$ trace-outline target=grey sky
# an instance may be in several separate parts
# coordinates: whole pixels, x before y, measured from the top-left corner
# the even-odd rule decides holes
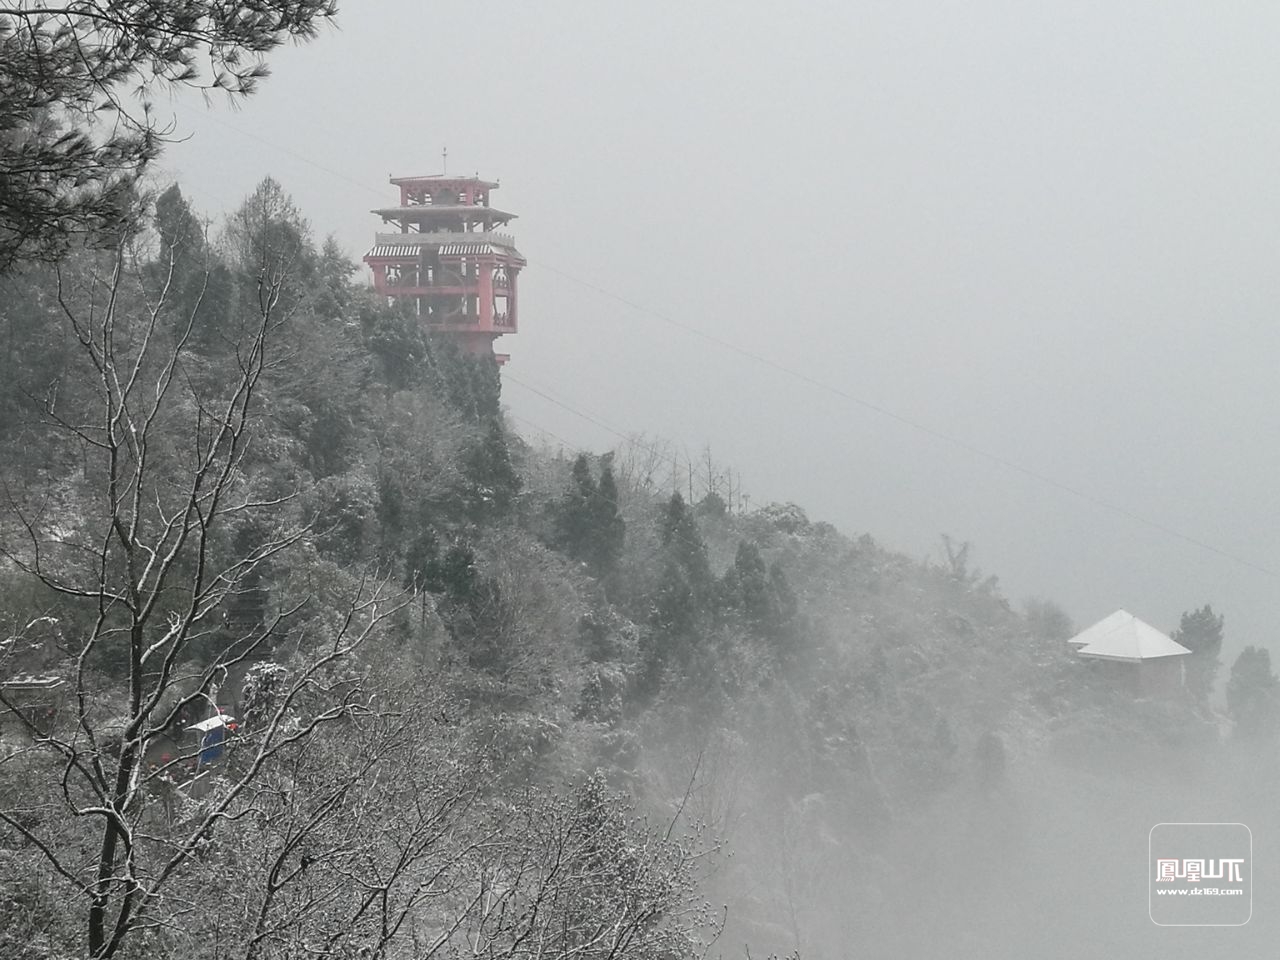
[[[1209,601],[1227,614],[1229,657],[1245,642],[1269,644],[1280,607],[1276,579],[1109,512],[709,343],[580,285],[579,279],[1271,570],[1280,571],[1280,406],[1278,400],[1280,253],[1280,9],[1271,3],[1024,3],[640,4],[534,3],[465,8],[391,0],[346,4],[337,31],[272,58],[273,76],[240,110],[175,103],[179,127],[193,136],[167,153],[166,166],[203,210],[216,216],[269,172],[283,182],[322,234],[332,232],[355,258],[366,252],[378,223],[367,211],[395,198],[386,176],[437,172],[446,143],[451,171],[502,179],[495,203],[521,215],[512,228],[531,264],[522,279],[521,334],[503,341],[513,376],[618,429],[668,438],[739,468],[753,500],[794,499],[816,517],[918,555],[936,550],[940,531],[974,542],[977,562],[1016,599],[1036,593],[1060,600],[1081,626],[1120,606],[1169,629],[1181,610]],[[504,394],[513,414],[584,447],[607,449],[617,437],[509,381]]]

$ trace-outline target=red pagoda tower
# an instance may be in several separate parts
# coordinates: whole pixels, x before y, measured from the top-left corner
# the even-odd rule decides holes
[[[394,224],[397,232],[376,234],[375,247],[363,258],[373,271],[375,290],[384,296],[408,300],[429,329],[453,336],[462,348],[473,355],[492,355],[502,365],[509,355],[494,353],[493,344],[497,337],[517,331],[517,276],[526,262],[518,252],[510,235],[494,231],[516,217],[490,206],[490,193],[500,185],[473,177],[437,176],[389,179],[400,191],[399,206],[372,210],[386,224]]]

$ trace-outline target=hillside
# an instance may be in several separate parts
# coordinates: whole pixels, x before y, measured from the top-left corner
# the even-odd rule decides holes
[[[955,543],[935,562],[904,557],[864,533],[843,533],[786,503],[738,513],[713,489],[673,491],[643,466],[644,444],[600,455],[549,449],[524,440],[503,415],[499,369],[425,333],[415,317],[377,301],[333,243],[319,243],[282,188],[268,179],[218,237],[207,236],[176,187],[159,196],[149,231],[114,250],[79,249],[55,267],[32,266],[4,278],[1,439],[6,507],[1,524],[5,676],[59,679],[55,693],[7,694],[0,762],[0,954],[6,957],[455,956],[694,957],[703,949],[829,955],[852,937],[888,944],[930,866],[929,833],[961,838],[957,859],[1017,858],[1027,808],[1023,774],[1050,759],[1085,780],[1140,755],[1212,755],[1204,717],[1191,703],[1135,704],[1100,686],[1065,649],[1071,623],[1049,602],[1016,609]],[[182,729],[223,709],[237,719],[217,752]]]

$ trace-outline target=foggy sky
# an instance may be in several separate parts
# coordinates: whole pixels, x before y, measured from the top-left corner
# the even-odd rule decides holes
[[[933,437],[663,322],[664,316],[1264,568],[1280,572],[1279,328],[1280,132],[1280,7],[1262,3],[856,3],[761,5],[718,3],[451,5],[347,0],[336,31],[271,57],[273,76],[236,110],[185,99],[166,105],[190,139],[169,149],[164,165],[199,209],[217,218],[271,173],[292,193],[320,236],[332,232],[355,259],[366,252],[379,225],[368,209],[395,201],[386,176],[437,173],[447,144],[450,172],[502,179],[493,204],[521,215],[511,228],[530,264],[521,278],[521,334],[500,340],[514,377],[613,428],[667,439],[740,470],[753,503],[793,499],[818,518],[918,556],[937,552],[939,533],[974,542],[975,561],[1016,600],[1035,594],[1059,600],[1081,627],[1121,606],[1165,629],[1206,600],[1227,614],[1227,666],[1244,643],[1271,645],[1280,604],[1275,574],[1261,573]],[[540,429],[595,451],[616,445],[617,436],[507,379],[503,397],[526,436]]]

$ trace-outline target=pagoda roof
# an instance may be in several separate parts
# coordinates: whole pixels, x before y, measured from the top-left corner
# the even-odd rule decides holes
[[[512,257],[511,256],[519,257],[518,252],[512,247],[500,245],[488,242],[458,242],[443,244],[439,250],[439,256],[443,258],[470,256],[487,256],[492,255]]]
[[[434,215],[447,216],[456,216],[481,213],[488,215],[487,219],[513,220],[517,215],[486,206],[458,204],[449,205],[419,204],[421,205],[399,206],[375,209],[370,212],[387,219],[424,219]]]
[[[1192,652],[1157,629],[1124,610],[1120,610],[1083,631],[1069,641],[1078,647],[1077,653],[1082,657],[1133,662],[1139,662],[1173,656],[1187,655]]]
[[[497,256],[517,259],[523,264],[525,260],[515,247],[513,238],[505,234],[488,232],[476,234],[459,233],[418,235],[412,234],[379,235],[374,246],[363,258],[367,261],[373,259],[416,259],[425,251],[435,251],[442,257],[481,256]]]
[[[390,177],[389,182],[393,185],[429,184],[447,186],[452,184],[467,185],[477,185],[491,189],[499,188],[500,183],[483,180],[477,176],[465,177],[454,177],[437,174],[429,175],[405,177]]]
[[[424,245],[404,244],[377,244],[369,253],[365,255],[365,259],[379,259],[384,258],[391,259],[414,258],[418,257],[424,249]]]

